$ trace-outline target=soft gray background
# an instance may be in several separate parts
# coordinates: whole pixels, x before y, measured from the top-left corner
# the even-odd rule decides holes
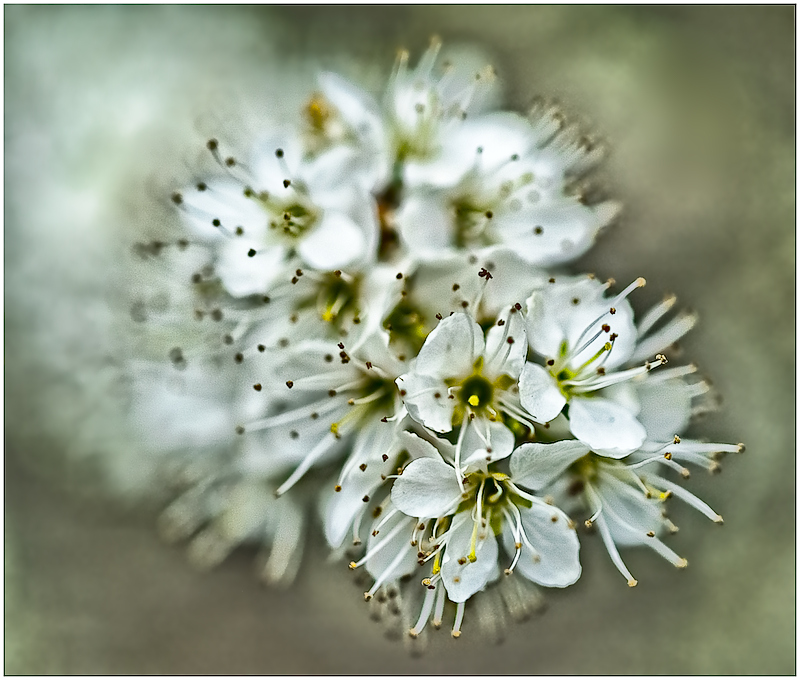
[[[795,369],[794,355],[795,177],[794,7],[477,7],[389,8],[5,7],[6,197],[6,673],[482,673],[791,674],[795,672]],[[91,358],[109,352],[103,333],[113,326],[119,243],[136,238],[137,223],[153,219],[154,184],[181,176],[196,131],[206,134],[225,125],[240,100],[278,112],[311,85],[309,74],[320,65],[365,78],[388,72],[397,46],[420,51],[431,34],[479,46],[496,64],[510,104],[521,109],[535,94],[555,95],[566,109],[605,137],[613,151],[602,172],[611,193],[625,200],[626,216],[581,263],[584,269],[625,282],[643,274],[650,284],[633,301],[639,309],[668,290],[699,311],[702,322],[683,345],[725,399],[723,409],[697,426],[696,432],[715,440],[747,442],[747,454],[729,458],[718,478],[697,471],[688,485],[725,516],[723,529],[693,513],[677,512],[676,548],[691,564],[681,573],[650,552],[628,551],[625,557],[641,585],[628,590],[594,537],[583,542],[584,577],[566,592],[549,593],[547,614],[509,630],[504,647],[489,647],[470,635],[469,611],[464,638],[455,643],[443,632],[423,660],[409,658],[401,645],[381,638],[345,568],[326,566],[323,551],[312,549],[295,588],[287,592],[266,591],[253,579],[249,555],[237,555],[213,574],[194,573],[178,549],[162,546],[154,533],[155,504],[110,502],[80,456],[113,452],[113,382],[97,381]]]

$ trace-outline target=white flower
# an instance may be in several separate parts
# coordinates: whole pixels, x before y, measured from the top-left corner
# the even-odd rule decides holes
[[[410,416],[435,432],[446,433],[461,425],[456,451],[455,462],[458,470],[479,460],[484,467],[489,462],[510,456],[513,446],[513,433],[503,423],[501,413],[526,423],[527,418],[518,405],[513,389],[525,360],[527,345],[523,319],[517,307],[509,307],[486,334],[468,313],[457,313],[442,320],[425,341],[410,371],[398,378],[397,384]],[[470,452],[464,445],[464,441],[480,441],[483,446]]]
[[[401,52],[381,104],[352,84],[335,74],[325,73],[318,78],[323,98],[312,100],[308,114],[316,133],[316,147],[342,146],[351,150],[368,171],[360,174],[374,177],[373,189],[380,190],[398,180],[405,186],[417,186],[423,184],[446,185],[458,180],[453,173],[453,161],[464,154],[444,144],[447,136],[461,125],[468,112],[479,110],[487,88],[494,78],[493,69],[486,67],[476,74],[467,64],[459,63],[446,67],[443,75],[434,74],[434,70],[441,43],[436,38],[413,70],[408,68],[408,52]]]
[[[226,289],[234,296],[245,296],[267,292],[269,285],[285,270],[284,266],[295,252],[301,264],[314,269],[330,270],[350,265],[362,266],[374,259],[378,236],[376,207],[370,195],[356,184],[347,183],[349,157],[337,149],[309,161],[304,160],[298,140],[288,135],[275,135],[265,139],[254,149],[248,163],[242,164],[230,157],[222,161],[217,140],[208,141],[209,150],[228,171],[228,175],[200,182],[194,187],[173,195],[173,199],[182,209],[188,227],[197,237],[215,244],[220,250],[217,270]]]
[[[675,461],[680,460],[710,467],[708,455],[743,451],[743,445],[712,444],[676,438],[667,444],[648,442],[645,450],[628,456],[625,463],[596,455],[581,441],[567,440],[547,444],[533,443],[523,445],[526,455],[511,459],[511,474],[518,484],[535,491],[542,491],[560,480],[567,496],[579,496],[592,514],[586,522],[587,526],[596,525],[614,564],[632,587],[637,584],[619,555],[617,547],[644,545],[650,547],[677,567],[684,568],[688,563],[668,547],[658,536],[666,531],[674,532],[677,528],[666,518],[663,503],[674,494],[715,522],[721,523],[723,519],[704,502],[679,485],[652,471],[653,466],[664,465],[676,469],[686,478],[690,474]]]
[[[638,405],[633,405],[625,390],[628,382],[667,362],[661,354],[652,362],[630,369],[613,371],[635,356],[637,337],[632,310],[625,298],[635,289],[644,285],[644,279],[638,279],[610,301],[603,296],[607,286],[588,277],[552,284],[543,290],[535,291],[527,303],[527,329],[531,350],[546,358],[546,367],[532,362],[526,363],[519,380],[520,401],[536,422],[547,423],[560,414],[565,405],[569,405],[569,426],[572,434],[597,453],[614,458],[622,458],[641,446],[647,435],[645,428],[636,418]]]
[[[583,204],[580,196],[566,192],[569,173],[590,165],[595,155],[584,142],[566,142],[553,132],[559,127],[554,118],[534,119],[533,125],[519,115],[507,112],[497,112],[466,121],[443,139],[442,157],[448,159],[451,175],[461,179],[446,188],[421,187],[405,195],[396,218],[406,245],[414,255],[428,259],[440,257],[442,250],[481,248],[491,251],[504,248],[511,249],[529,263],[548,267],[574,259],[590,248],[599,230],[613,219],[620,207],[615,203],[607,202],[591,206]]]
[[[366,343],[349,354],[343,342],[336,345],[325,341],[307,340],[286,348],[279,362],[266,368],[269,372],[260,382],[254,382],[253,387],[258,394],[264,393],[265,413],[259,418],[241,426],[241,431],[249,443],[242,465],[251,471],[266,470],[272,475],[279,460],[293,471],[277,490],[278,495],[285,493],[314,466],[335,458],[347,447],[354,453],[347,460],[340,474],[340,487],[353,470],[372,462],[374,467],[386,465],[386,460],[380,460],[383,453],[391,453],[391,437],[383,450],[384,432],[394,427],[389,418],[399,420],[405,413],[393,382],[402,367],[387,350],[385,342]]]
[[[366,596],[371,597],[383,582],[412,572],[414,553],[420,566],[432,561],[430,575],[421,581],[430,591],[424,600],[418,621],[411,629],[412,636],[420,634],[433,612],[435,624],[440,622],[445,597],[458,604],[453,634],[458,637],[464,614],[464,603],[500,576],[499,551],[501,543],[509,556],[510,565],[504,572],[510,576],[516,567],[530,581],[552,587],[567,587],[580,577],[579,547],[573,524],[563,512],[518,488],[508,475],[477,470],[466,474],[462,487],[458,480],[461,474],[455,467],[455,447],[439,439],[436,444],[447,452],[448,463],[431,443],[407,433],[404,442],[413,458],[394,482],[387,516],[373,525],[372,538],[364,558],[351,564],[352,569],[365,564],[377,580]],[[383,555],[384,570],[377,573],[368,567],[378,553]],[[513,455],[525,455],[519,448]],[[446,591],[437,595],[440,585]],[[391,530],[383,529],[391,521]]]

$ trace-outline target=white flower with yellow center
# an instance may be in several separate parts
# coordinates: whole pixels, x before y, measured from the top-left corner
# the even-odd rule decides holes
[[[526,363],[519,380],[520,402],[538,423],[547,423],[556,418],[567,405],[570,432],[596,452],[614,458],[622,458],[641,446],[647,435],[645,428],[636,418],[638,407],[629,396],[629,382],[643,376],[667,360],[662,354],[652,361],[633,368],[617,370],[635,355],[637,339],[632,310],[626,298],[633,290],[644,285],[644,279],[638,279],[613,299],[605,299],[606,284],[584,277],[551,284],[533,294],[527,301],[527,328],[530,348],[545,359],[545,366],[530,362]]]
[[[599,230],[610,222],[620,208],[614,201],[587,206],[576,193],[567,193],[568,173],[586,169],[595,155],[584,142],[561,146],[551,140],[557,126],[553,119],[529,121],[515,113],[499,112],[466,121],[443,140],[443,157],[450,159],[451,173],[461,179],[447,188],[419,187],[405,195],[396,218],[406,245],[414,255],[428,259],[440,257],[442,250],[465,249],[511,249],[531,265],[552,266],[577,258],[591,247]]]
[[[676,496],[716,523],[722,523],[722,517],[696,496],[679,485],[667,479],[656,471],[660,465],[676,469],[685,479],[690,473],[676,461],[682,461],[709,467],[716,455],[744,451],[744,446],[682,440],[676,436],[670,443],[647,442],[645,451],[633,453],[623,462],[596,455],[581,441],[567,440],[546,444],[534,443],[525,445],[529,454],[527,460],[511,459],[511,475],[521,486],[540,492],[554,485],[559,486],[565,501],[578,497],[592,514],[586,521],[586,526],[596,525],[612,561],[631,587],[638,584],[620,557],[617,547],[646,545],[680,569],[688,565],[687,560],[679,556],[660,539],[658,535],[678,530],[666,516],[663,503],[672,496]]]
[[[431,443],[406,433],[403,443],[414,458],[395,480],[385,516],[374,524],[366,555],[360,561],[351,563],[351,569],[365,564],[376,581],[366,595],[369,599],[384,582],[412,571],[415,557],[418,565],[431,564],[429,575],[421,582],[429,590],[423,601],[418,619],[410,632],[413,637],[421,633],[433,613],[434,625],[440,625],[446,598],[457,604],[453,636],[459,637],[466,601],[500,576],[500,546],[507,552],[509,565],[504,571],[508,577],[517,569],[528,580],[549,587],[567,587],[580,577],[579,546],[573,524],[563,512],[519,488],[507,474],[477,470],[466,474],[462,485],[458,481],[461,475],[455,467],[455,447],[442,440],[436,442],[447,458],[448,463]],[[389,566],[384,572],[378,573],[369,567],[379,553]],[[512,453],[512,459],[527,456],[523,446]]]
[[[246,165],[231,157],[223,160],[216,139],[208,142],[209,149],[227,171],[227,175],[199,183],[181,193],[173,194],[173,201],[181,208],[188,227],[197,237],[216,244],[220,250],[217,271],[227,290],[235,297],[264,293],[276,277],[286,270],[284,265],[295,255],[301,265],[320,270],[330,270],[350,265],[363,266],[374,259],[378,235],[376,206],[369,193],[348,181],[347,155],[335,149],[311,161],[304,160],[299,142],[292,136],[276,135],[259,143]]]
[[[411,417],[435,432],[445,433],[460,427],[456,446],[455,463],[458,469],[465,469],[474,463],[485,464],[508,457],[513,449],[514,437],[511,431],[503,422],[504,416],[527,424],[531,421],[520,407],[515,391],[517,379],[525,362],[527,341],[520,305],[508,308],[485,334],[469,313],[456,313],[442,320],[426,339],[410,371],[397,379],[400,394]],[[483,443],[480,448],[470,451],[463,444],[475,438]]]

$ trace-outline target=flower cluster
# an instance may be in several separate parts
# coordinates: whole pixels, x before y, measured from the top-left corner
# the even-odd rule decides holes
[[[293,129],[269,131],[242,157],[211,138],[206,149],[216,168],[171,195],[183,232],[178,239],[139,244],[135,249],[143,268],[132,313],[139,329],[133,416],[154,447],[178,455],[180,492],[161,518],[164,535],[189,542],[189,555],[200,565],[213,566],[243,542],[261,546],[260,569],[270,583],[289,583],[297,571],[310,519],[318,514],[328,545],[368,579],[365,597],[387,623],[414,638],[451,615],[453,637],[459,637],[467,603],[475,601],[480,621],[525,614],[539,601],[538,586],[564,588],[580,578],[578,523],[595,529],[628,586],[637,585],[618,549],[646,545],[680,569],[688,564],[662,538],[677,528],[666,516],[667,499],[675,495],[717,523],[722,517],[670,477],[688,477],[687,463],[716,471],[720,455],[743,447],[681,438],[694,414],[706,408],[708,387],[692,365],[665,368],[668,351],[696,322],[691,314],[669,315],[675,300],[669,297],[636,320],[628,298],[646,282],[640,278],[613,294],[614,282],[565,273],[562,266],[586,252],[619,211],[617,203],[588,201],[583,180],[602,155],[598,147],[565,123],[557,109],[540,104],[528,115],[484,110],[494,78],[492,68],[470,73],[455,64],[437,65],[439,44],[435,41],[413,69],[402,52],[380,101],[335,74],[323,73]]]

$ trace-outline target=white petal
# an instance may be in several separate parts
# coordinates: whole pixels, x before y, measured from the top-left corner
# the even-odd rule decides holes
[[[610,202],[591,207],[582,204],[573,199],[560,198],[554,201],[544,201],[532,208],[516,213],[499,214],[494,224],[504,242],[516,244],[518,254],[531,264],[550,267],[575,259],[586,252],[593,244],[601,227],[610,222],[618,211],[616,204]]]
[[[558,416],[566,403],[566,399],[559,389],[555,380],[547,370],[537,364],[528,361],[522,370],[519,380],[519,393],[521,405],[532,415],[535,422],[546,423]]]
[[[407,451],[413,460],[420,458],[429,458],[441,462],[442,458],[435,446],[421,437],[409,431],[401,431],[397,436],[399,447]]]
[[[335,268],[347,265],[357,259],[364,254],[365,244],[365,237],[360,227],[348,216],[340,212],[328,210],[323,215],[319,224],[306,236],[301,241],[298,249],[301,257],[310,266],[322,270]]]
[[[582,573],[579,558],[579,541],[574,528],[570,528],[570,520],[560,509],[541,503],[535,503],[529,508],[520,507],[519,510],[526,536],[536,551],[536,555],[523,543],[522,553],[515,568],[531,581],[547,587],[566,587],[576,582]],[[512,535],[509,529],[504,527],[504,536],[507,551],[513,546],[513,536],[511,536],[512,546],[509,547],[507,535]]]
[[[497,541],[491,527],[480,528],[475,550],[476,562],[470,562],[468,558],[470,552],[474,524],[468,512],[454,516],[454,528],[447,533],[449,537],[441,570],[442,577],[449,599],[454,602],[463,602],[483,588],[499,575]],[[463,560],[465,564],[459,564],[459,559]]]
[[[448,510],[452,511],[453,505],[461,496],[455,469],[442,461],[429,458],[420,458],[409,463],[394,483],[391,494],[393,504],[402,512],[410,517],[429,518],[436,518],[444,515]]]
[[[409,414],[413,419],[438,433],[451,432],[455,401],[447,397],[447,386],[440,378],[412,373],[408,373],[398,378],[396,382],[398,388],[406,393],[402,397]]]
[[[603,346],[612,332],[618,334],[604,367],[608,370],[627,361],[633,350],[636,340],[636,331],[633,321],[633,311],[626,299],[615,303],[615,314],[609,314],[613,299],[604,297],[605,287],[599,281],[585,277],[561,279],[534,293],[527,301],[527,326],[529,347],[544,357],[556,358],[560,355],[562,343],[566,342],[568,350],[573,351],[590,339],[606,324],[611,328],[607,333],[603,332],[579,354],[571,359],[570,365],[576,368],[589,359]]]
[[[394,516],[384,523],[376,535],[372,535],[378,523],[382,521],[382,516],[374,521],[367,543],[368,552],[400,525],[404,525],[385,546],[368,559],[365,566],[369,574],[377,579],[381,578],[382,583],[395,580],[414,571],[417,566],[417,548],[411,548],[410,539],[414,524],[413,520],[398,512]]]
[[[484,351],[484,334],[479,325],[469,316],[463,313],[457,313],[442,320],[426,339],[416,361],[415,372],[419,374],[444,378],[453,377],[466,377],[471,374],[476,360]]]
[[[381,128],[381,120],[377,103],[370,95],[339,75],[331,72],[326,72],[318,75],[317,80],[324,96],[338,111],[347,124],[357,131],[365,131],[365,129]]]
[[[568,440],[546,444],[542,443],[526,443],[517,448],[512,454],[510,462],[510,470],[513,482],[522,486],[537,491],[547,486],[563,473],[571,464],[588,453],[590,449],[580,441]]]
[[[598,454],[614,458],[621,458],[638,449],[644,441],[647,433],[644,428],[626,408],[613,401],[596,397],[592,398],[574,397],[570,403],[569,413],[570,429],[574,436],[583,442]]]
[[[651,540],[647,532],[660,533],[664,525],[662,513],[663,505],[656,499],[648,499],[638,488],[634,488],[601,469],[598,482],[594,487],[602,499],[603,515],[615,543],[621,546],[632,546],[646,544]]]
[[[237,227],[242,227],[246,237],[263,244],[267,228],[268,216],[256,201],[244,196],[244,187],[239,183],[229,179],[209,180],[205,191],[198,191],[194,188],[190,188],[183,192],[183,204],[185,209],[180,212],[187,226],[197,237],[209,241],[221,241],[227,239],[229,234],[234,233]],[[219,220],[219,227],[213,225],[213,220]]]
[[[486,348],[485,352],[486,360],[484,373],[491,380],[502,375],[508,375],[515,379],[519,377],[525,363],[527,354],[527,336],[524,319],[521,313],[507,313],[502,315],[503,326],[493,325],[486,335]]]
[[[350,458],[347,463],[350,471],[341,481],[341,490],[331,489],[331,493],[324,517],[325,534],[331,547],[335,548],[339,547],[350,530],[356,515],[366,509],[364,496],[372,496],[375,490],[383,484],[382,476],[393,473],[394,456],[399,447],[395,439],[395,428],[391,425],[378,422],[373,426],[362,429],[357,436]],[[386,461],[381,458],[385,453],[388,457]],[[361,470],[360,464],[366,464],[365,468]]]
[[[446,197],[442,194],[426,193],[413,194],[404,200],[396,215],[396,220],[403,240],[412,253],[419,256],[433,256],[440,255],[442,250],[452,247],[452,241],[454,225],[454,215],[452,209],[445,202]]]
[[[225,243],[216,269],[225,288],[231,295],[238,297],[261,293],[265,292],[269,286],[282,271],[282,265],[286,250],[281,246],[272,246],[266,247],[261,243],[245,239],[234,239]],[[249,253],[250,249],[258,251],[250,258]]]
[[[485,418],[477,418],[467,423],[467,430],[463,439],[460,460],[462,469],[474,466],[485,470],[489,462],[494,462],[508,457],[512,452],[514,445],[514,435],[506,426],[499,422],[492,422]]]
[[[640,404],[640,411],[637,418],[646,429],[649,441],[668,441],[676,434],[684,432],[690,421],[692,406],[692,391],[687,383],[677,378],[651,384],[646,380],[636,387]]]

